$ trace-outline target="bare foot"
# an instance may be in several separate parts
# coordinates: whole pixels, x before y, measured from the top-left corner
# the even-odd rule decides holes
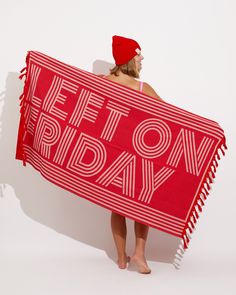
[[[137,269],[139,273],[145,274],[149,274],[151,273],[151,269],[148,267],[145,257],[132,256],[130,260],[130,264],[131,268],[132,266],[136,268],[134,269]]]
[[[124,269],[127,267],[127,264],[130,260],[130,256],[127,256],[123,258],[119,258],[117,261],[117,265],[118,263],[119,268]]]

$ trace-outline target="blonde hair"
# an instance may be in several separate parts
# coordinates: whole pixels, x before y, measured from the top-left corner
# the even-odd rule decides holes
[[[116,65],[111,69],[110,70],[110,74],[114,74],[115,76],[119,76],[119,71],[120,71],[125,74],[126,74],[135,78],[140,78],[139,76],[139,72],[136,70],[135,61],[133,57],[127,64],[117,65]]]

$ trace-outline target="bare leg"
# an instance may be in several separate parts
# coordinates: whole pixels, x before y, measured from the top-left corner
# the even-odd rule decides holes
[[[126,242],[127,230],[125,217],[117,213],[113,212],[111,214],[111,225],[113,236],[115,243],[117,249],[118,259],[117,263],[120,268],[126,268],[126,265],[129,260],[129,257],[127,257],[125,248],[126,246]]]
[[[148,267],[147,262],[145,256],[145,247],[149,229],[149,226],[143,224],[136,221],[135,221],[134,225],[136,240],[135,250],[134,254],[131,258],[131,262],[135,263],[137,267],[139,272],[147,274],[151,272],[151,269]]]

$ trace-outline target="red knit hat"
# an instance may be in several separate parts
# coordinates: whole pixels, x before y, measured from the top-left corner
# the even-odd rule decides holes
[[[120,65],[125,64],[133,58],[138,53],[135,51],[138,47],[139,50],[141,50],[141,48],[137,42],[135,40],[127,38],[120,36],[114,35],[112,38],[113,42],[112,43],[112,51],[113,55],[116,65]]]

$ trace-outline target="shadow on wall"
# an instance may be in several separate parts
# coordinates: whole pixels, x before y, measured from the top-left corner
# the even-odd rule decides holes
[[[102,74],[107,75],[111,72],[108,70],[114,67],[114,64],[113,63],[109,63],[105,61],[101,60],[97,60],[93,62],[93,69],[92,71],[93,73],[99,75],[97,74]]]
[[[6,91],[0,95],[4,101],[3,111],[1,118],[2,128],[0,140],[0,161],[1,165],[0,178],[3,185],[7,184],[14,188],[15,195],[19,200],[22,209],[27,216],[40,223],[63,234],[88,245],[105,251],[108,257],[115,262],[117,257],[110,226],[110,211],[60,188],[44,179],[39,172],[35,170],[27,163],[25,168],[21,161],[15,160],[15,155],[19,118],[19,97],[22,92],[24,82],[18,79],[19,74],[10,72],[6,81]],[[180,240],[177,238],[150,227],[146,249],[146,256],[148,260],[170,263],[174,262],[175,256]],[[134,239],[133,220],[127,218],[127,253],[132,256],[134,244]],[[103,61],[95,61],[93,64],[93,72],[96,74],[108,74],[110,69],[113,65]]]

